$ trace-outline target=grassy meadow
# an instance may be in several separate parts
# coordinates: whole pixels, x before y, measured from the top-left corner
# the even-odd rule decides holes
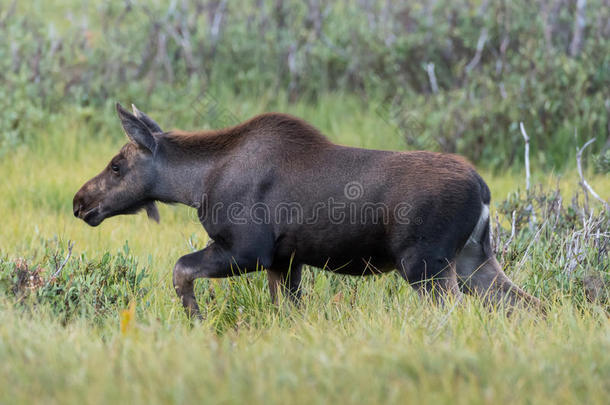
[[[582,156],[585,178],[602,199],[610,201],[610,8],[607,0],[574,1],[384,0],[263,0],[235,2],[208,0],[93,0],[26,1],[0,0],[0,404],[140,403],[145,404],[404,403],[457,404],[606,404],[610,395],[610,212],[582,189],[576,166],[577,148],[595,137]],[[389,150],[424,149],[460,153],[475,163],[492,190],[492,240],[499,260],[512,280],[543,301],[547,315],[519,310],[508,316],[502,308],[487,309],[472,297],[438,306],[421,299],[396,273],[358,279],[309,268],[304,271],[302,306],[272,305],[264,272],[223,280],[198,280],[195,289],[205,320],[194,324],[186,317],[171,284],[171,270],[180,256],[205,246],[208,239],[194,212],[179,206],[160,206],[161,224],[149,221],[144,214],[111,218],[95,229],[72,216],[72,197],[81,185],[103,168],[126,140],[113,105],[134,103],[167,129],[219,128],[265,111],[289,112],[314,124],[334,141],[346,145]],[[525,190],[524,143],[518,123],[523,122],[531,139],[532,188]]]
[[[489,312],[473,299],[438,307],[423,301],[395,274],[365,278],[332,275],[315,269],[305,271],[303,307],[295,308],[286,303],[277,308],[270,302],[264,273],[231,279],[197,282],[197,295],[206,318],[201,324],[190,325],[171,287],[171,270],[178,257],[206,244],[207,238],[194,213],[181,206],[161,206],[161,224],[148,221],[144,215],[111,218],[95,229],[72,217],[71,198],[81,184],[100,170],[125,140],[111,105],[98,112],[97,123],[90,119],[91,111],[71,110],[38,131],[30,143],[2,157],[0,256],[0,403],[193,403],[313,403],[402,403],[413,401],[436,403],[513,403],[568,402],[605,403],[610,389],[610,328],[605,305],[584,300],[579,276],[594,271],[608,274],[608,256],[595,263],[596,245],[587,243],[573,275],[566,275],[566,258],[551,249],[571,238],[576,229],[551,232],[540,223],[534,231],[522,226],[503,255],[507,273],[530,292],[542,298],[550,308],[546,317],[524,311],[507,318],[501,310]],[[347,97],[334,94],[314,107],[301,103],[274,106],[310,120],[334,140],[348,145],[393,149],[401,148],[399,134],[375,113]],[[524,176],[519,169],[502,173],[483,171],[494,196],[494,207],[504,232],[502,242],[507,242],[511,222],[500,207],[524,189]],[[558,186],[565,200],[580,189],[575,169],[561,173],[538,172],[534,166],[533,182],[550,191]],[[229,99],[222,103],[245,117],[267,109],[266,105]],[[605,198],[610,197],[610,178],[588,173],[589,182]],[[68,240],[74,243],[72,255],[56,279],[46,284],[67,253]],[[166,126],[179,127],[166,113],[141,105]],[[17,274],[26,267],[31,280],[16,281]]]

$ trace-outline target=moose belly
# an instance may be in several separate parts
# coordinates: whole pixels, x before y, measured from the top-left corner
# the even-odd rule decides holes
[[[364,275],[384,273],[393,270],[394,264],[388,251],[382,226],[369,226],[363,226],[346,227],[336,226],[329,229],[314,228],[310,229],[301,229],[280,241],[276,249],[277,258],[292,257],[293,261],[309,265],[340,274],[355,275]]]
[[[315,266],[339,274],[351,275],[358,276],[378,274],[384,273],[393,270],[393,266],[390,260],[386,257],[374,256],[365,257],[343,258],[341,259],[331,258],[322,265]]]

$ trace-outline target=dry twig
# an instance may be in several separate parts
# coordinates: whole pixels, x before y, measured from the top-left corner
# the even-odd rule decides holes
[[[484,27],[482,30],[477,42],[476,52],[472,60],[468,64],[465,68],[466,72],[468,73],[474,69],[478,64],[481,58],[484,47],[488,37],[488,30]]]
[[[526,132],[524,127],[523,122],[520,122],[520,127],[522,135],[525,141],[525,148],[524,155],[526,175],[526,191],[529,196],[530,184],[530,179],[531,175],[530,168],[529,155],[530,139]],[[533,230],[535,225],[537,221],[533,206],[531,203],[528,207],[528,209],[531,213],[530,221],[529,226]]]
[[[601,198],[593,189],[585,179],[584,176],[582,166],[582,154],[584,150],[596,140],[596,138],[593,138],[588,141],[579,149],[578,148],[576,156],[578,173],[580,178],[580,184],[584,191],[585,197],[585,208],[588,212],[588,192],[596,199],[602,203],[606,210],[610,209],[608,202]]]
[[[510,236],[506,242],[504,243],[502,251],[502,259],[504,259],[505,254],[509,247],[515,236],[516,230],[516,210],[513,210],[512,213],[511,228],[511,232]]]
[[[74,245],[74,242],[69,241],[68,244],[68,253],[62,263],[58,266],[57,266],[56,270],[52,276],[51,276],[47,282],[47,286],[49,284],[56,279],[59,275],[62,269],[64,268],[72,254],[72,250]]]
[[[525,159],[526,181],[526,191],[529,191],[530,187],[530,174],[529,153],[530,139],[526,132],[524,127],[523,122],[520,122],[520,129],[523,137],[525,141]]]
[[[438,85],[435,73],[435,67],[434,63],[426,63],[425,65],[425,69],[428,75],[432,92],[434,93],[438,93]]]

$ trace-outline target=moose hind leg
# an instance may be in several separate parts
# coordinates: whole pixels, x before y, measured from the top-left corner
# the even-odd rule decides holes
[[[526,306],[540,306],[539,300],[525,292],[516,285],[506,276],[496,258],[492,255],[486,254],[482,245],[473,242],[469,242],[458,255],[456,259],[456,268],[459,284],[463,292],[482,297],[487,305],[499,305],[506,304],[512,307],[522,304],[526,304]]]
[[[435,302],[444,303],[448,294],[456,296],[458,299],[461,294],[458,286],[455,265],[451,259],[440,255],[406,254],[399,259],[397,264],[397,268],[402,277],[414,288],[417,290],[420,296],[432,298]]]

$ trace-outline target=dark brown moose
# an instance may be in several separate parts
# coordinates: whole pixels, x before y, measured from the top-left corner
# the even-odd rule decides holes
[[[267,270],[272,301],[278,300],[278,288],[294,300],[299,299],[302,266],[310,265],[341,274],[366,275],[398,270],[399,274],[423,295],[431,295],[442,300],[447,292],[458,296],[462,292],[480,295],[488,304],[503,303],[513,306],[519,303],[538,305],[538,300],[524,292],[509,280],[493,255],[490,240],[489,210],[490,190],[470,164],[458,156],[421,151],[409,152],[369,150],[333,144],[315,128],[298,118],[278,113],[262,114],[232,128],[198,132],[162,131],[157,123],[133,106],[133,115],[117,104],[116,108],[123,128],[130,140],[100,173],[82,186],[73,199],[74,214],[93,227],[112,216],[145,210],[152,219],[160,219],[154,202],[181,203],[197,209],[200,222],[214,242],[202,250],[180,257],[173,270],[173,284],[188,314],[201,316],[193,291],[193,282],[200,277],[219,278],[261,270]]]

